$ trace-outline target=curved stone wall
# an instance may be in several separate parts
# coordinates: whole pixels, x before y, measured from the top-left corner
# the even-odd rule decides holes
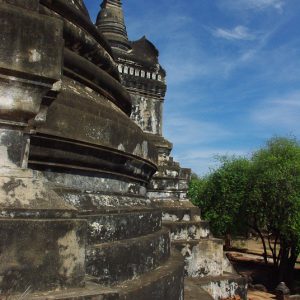
[[[131,101],[129,94],[120,82],[119,75],[111,50],[105,39],[91,22],[82,1],[60,0],[21,1],[9,0],[0,3],[0,24],[6,29],[1,32],[2,41],[7,41],[0,50],[0,138],[1,173],[0,178],[0,250],[0,295],[24,294],[31,299],[126,299],[183,299],[183,260],[171,251],[169,232],[161,227],[161,213],[147,197],[147,185],[157,169],[157,152],[145,133],[130,119]]]

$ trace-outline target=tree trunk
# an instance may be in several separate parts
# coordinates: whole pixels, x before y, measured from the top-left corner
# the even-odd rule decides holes
[[[232,246],[232,239],[230,234],[228,232],[225,236],[225,250],[230,250]]]
[[[278,269],[278,282],[285,282],[286,272],[287,274],[288,260],[289,248],[282,240],[281,243],[281,247],[280,262]]]
[[[282,281],[286,283],[291,290],[293,288],[294,276],[294,270],[298,255],[299,254],[295,245],[291,246],[287,246],[285,242],[281,244],[282,250],[281,257],[279,258],[280,262],[278,270],[278,282]]]
[[[290,289],[293,289],[294,287],[294,271],[296,262],[299,254],[295,245],[294,244],[291,248],[290,253],[291,253],[289,259],[288,258],[287,274],[285,275],[286,279],[285,279]]]

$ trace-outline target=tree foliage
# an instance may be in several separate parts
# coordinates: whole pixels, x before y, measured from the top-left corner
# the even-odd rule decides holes
[[[242,207],[242,202],[245,198],[245,194],[247,181],[247,176],[249,168],[249,162],[246,158],[226,157],[218,157],[221,164],[219,168],[206,177],[192,180],[190,185],[189,194],[194,204],[201,208],[203,217],[211,222],[211,226],[213,231],[216,235],[235,234],[245,230],[244,220],[238,217],[243,214]]]
[[[204,217],[210,221],[214,232],[219,235],[243,233],[251,228],[260,236],[264,247],[264,257],[267,264],[267,252],[270,252],[280,280],[291,282],[291,274],[300,251],[300,145],[295,139],[277,138],[270,139],[265,147],[255,152],[250,159],[235,157],[222,157],[220,167],[203,178],[194,178],[190,185],[189,194],[193,202],[201,208]]]

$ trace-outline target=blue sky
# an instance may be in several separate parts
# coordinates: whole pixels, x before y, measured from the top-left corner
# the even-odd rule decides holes
[[[224,154],[249,155],[264,144],[267,139],[275,135],[290,135],[300,139],[300,0],[161,0],[157,1],[123,0],[123,5],[128,33],[131,40],[138,39],[144,35],[156,45],[160,52],[160,62],[167,72],[168,90],[164,107],[164,136],[174,143],[173,156],[182,166],[192,168],[195,173],[203,175],[216,165],[215,156]],[[101,1],[94,0],[84,0],[94,21]]]

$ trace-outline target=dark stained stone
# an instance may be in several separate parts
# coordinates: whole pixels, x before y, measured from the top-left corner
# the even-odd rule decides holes
[[[170,242],[169,231],[162,227],[161,211],[147,196],[147,186],[157,169],[158,153],[149,136],[129,117],[132,111],[131,97],[119,75],[113,51],[102,33],[92,24],[83,0],[6,0],[0,2],[1,45],[0,50],[0,268],[0,297],[38,299],[134,299],[183,300],[183,259],[179,254],[170,254]],[[102,4],[110,18],[119,13],[119,21],[115,28],[124,47],[130,47],[121,10],[121,2],[110,0]],[[165,86],[154,79],[151,89],[160,89],[163,94]],[[148,128],[158,128],[152,121],[146,120]],[[161,105],[158,101],[155,114],[160,114]]]

